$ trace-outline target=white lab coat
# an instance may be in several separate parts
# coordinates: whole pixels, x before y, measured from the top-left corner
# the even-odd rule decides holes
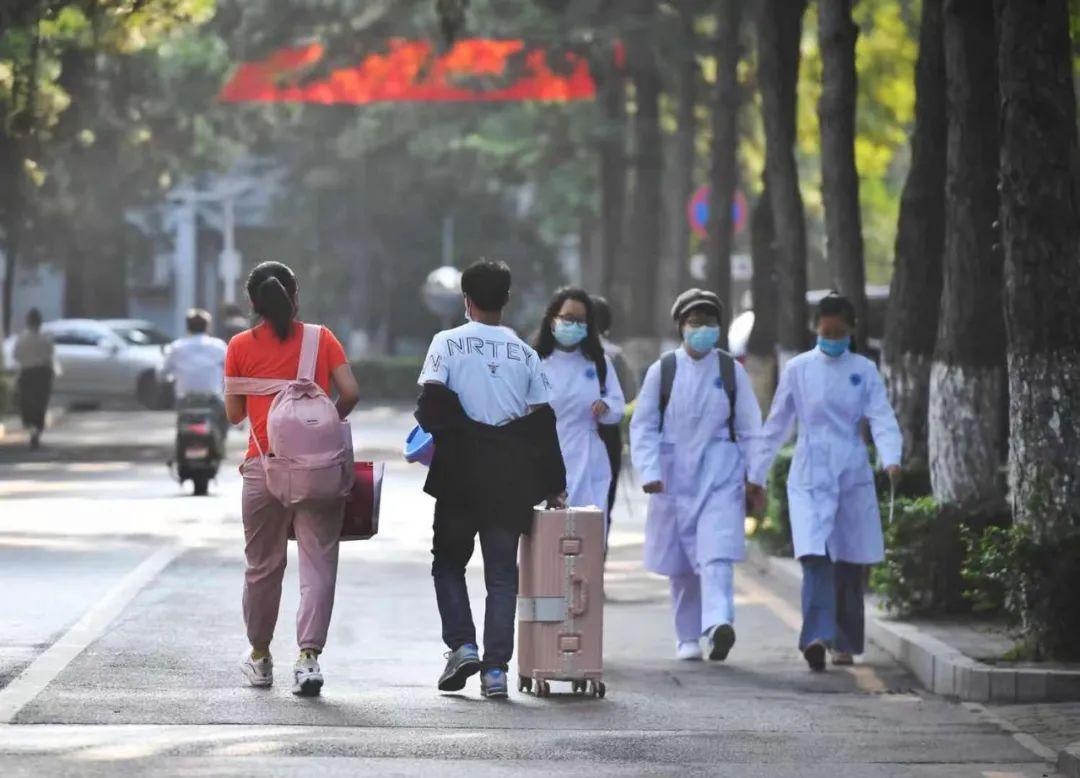
[[[902,437],[876,364],[864,357],[850,352],[833,359],[816,348],[792,359],[783,370],[768,418],[752,449],[749,481],[764,484],[777,450],[789,439],[793,422],[799,422],[796,450],[787,482],[795,557],[828,554],[833,560],[868,565],[885,558],[879,509],[868,452],[859,430],[862,419],[868,420],[881,465],[887,467],[901,463]]]
[[[653,364],[647,372],[631,422],[631,455],[642,482],[662,481],[664,492],[650,496],[645,543],[645,566],[652,572],[673,577],[697,574],[705,564],[718,560],[743,560],[745,553],[745,498],[744,483],[749,442],[760,429],[761,413],[747,372],[736,362],[736,442],[729,441],[729,402],[720,377],[719,357],[716,351],[700,360],[693,360],[682,347],[676,352],[677,368],[661,434],[659,427],[660,361]]]
[[[578,349],[571,353],[557,349],[541,363],[549,383],[550,404],[556,414],[558,435],[566,470],[568,504],[577,507],[595,506],[607,511],[609,488],[612,476],[610,461],[598,431],[598,424],[615,424],[621,421],[625,408],[624,396],[611,360],[606,357],[607,369],[604,397],[602,396],[596,368],[593,362]],[[592,415],[592,405],[601,398],[607,404],[609,411],[598,419]]]

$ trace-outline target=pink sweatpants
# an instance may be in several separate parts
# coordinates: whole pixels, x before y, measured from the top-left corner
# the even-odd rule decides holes
[[[246,570],[243,597],[243,610],[249,643],[256,648],[268,647],[272,639],[279,611],[283,576],[286,567],[289,525],[293,526],[299,549],[300,604],[297,616],[297,640],[300,648],[322,650],[326,640],[334,601],[341,527],[344,513],[344,502],[308,504],[287,508],[267,491],[263,467],[258,459],[248,459],[240,469],[243,477],[242,510],[245,539]]]

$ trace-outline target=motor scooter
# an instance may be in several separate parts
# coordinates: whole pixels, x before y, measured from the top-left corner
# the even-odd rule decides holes
[[[220,463],[225,453],[225,426],[220,398],[214,395],[192,394],[177,400],[177,422],[175,456],[176,474],[181,483],[192,481],[194,496],[207,496],[209,482],[216,478]]]

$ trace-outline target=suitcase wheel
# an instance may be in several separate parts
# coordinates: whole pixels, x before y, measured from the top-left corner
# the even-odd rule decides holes
[[[603,681],[594,683],[594,688],[596,689],[596,693],[599,698],[603,699],[606,694],[606,686]]]
[[[588,685],[588,682],[584,681],[572,681],[572,692],[575,694],[586,694]]]
[[[518,688],[518,692],[527,692],[531,693],[533,684],[532,683],[532,679],[527,677],[519,677]]]
[[[550,686],[548,682],[543,680],[538,680],[536,683],[536,694],[538,697],[545,698],[550,696]]]

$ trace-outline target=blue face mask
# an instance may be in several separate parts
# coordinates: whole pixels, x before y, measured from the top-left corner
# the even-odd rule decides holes
[[[710,351],[716,346],[719,341],[720,335],[720,330],[719,326],[701,326],[703,327],[686,328],[684,332],[684,340],[687,346],[693,351],[697,353],[705,353]]]
[[[556,340],[560,345],[566,348],[571,348],[577,346],[587,337],[588,329],[586,324],[556,320],[553,329],[553,333]]]
[[[851,342],[850,336],[840,339],[829,339],[819,335],[817,341],[818,348],[827,355],[834,358],[842,355],[849,350]]]

